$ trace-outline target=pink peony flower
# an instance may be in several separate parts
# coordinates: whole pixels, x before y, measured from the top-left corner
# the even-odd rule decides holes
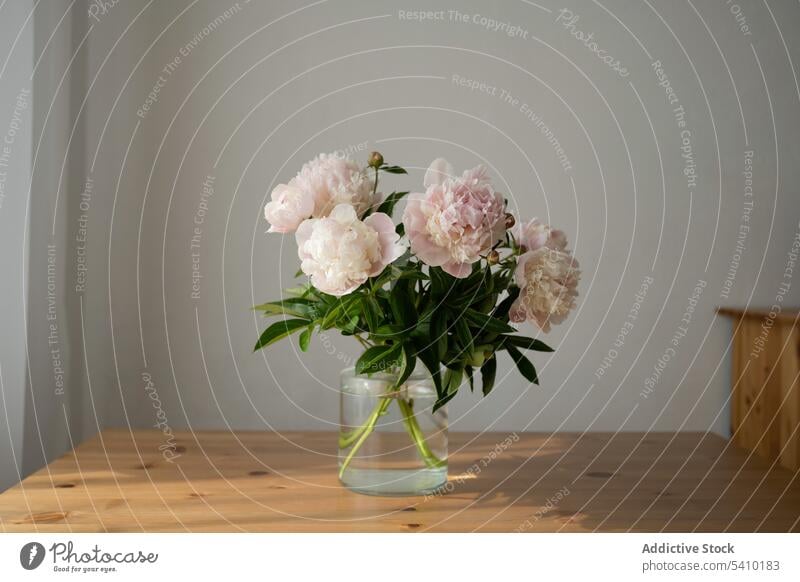
[[[532,251],[544,246],[562,251],[566,250],[567,244],[566,234],[562,230],[552,229],[550,226],[540,222],[538,218],[534,218],[525,223],[519,223],[513,227],[512,232],[518,244],[524,245],[528,251]]]
[[[264,212],[266,219],[270,224],[269,232],[286,233],[295,231],[302,221],[311,216],[314,209],[314,202],[310,195],[295,186],[280,184],[272,192],[271,201],[265,205]]]
[[[359,220],[356,210],[349,204],[338,204],[326,218],[310,218],[299,225],[296,235],[302,271],[311,278],[312,284],[318,289],[331,295],[340,296],[353,292],[370,277],[380,274],[386,266],[401,256],[406,248],[395,231],[395,226],[390,217],[383,213],[372,214],[363,221]]]
[[[272,201],[265,206],[265,217],[271,225],[269,232],[287,233],[295,231],[301,222],[309,217],[320,218],[327,217],[335,206],[343,203],[352,205],[359,217],[369,208],[373,201],[372,190],[373,184],[363,169],[350,159],[334,154],[321,154],[314,159],[304,164],[299,173],[286,184],[279,184],[271,194]]]
[[[552,324],[558,324],[565,320],[570,311],[575,307],[577,294],[577,285],[580,278],[579,264],[570,253],[545,246],[541,246],[535,250],[527,252],[520,257],[514,275],[515,283],[520,289],[520,296],[513,302],[509,315],[511,321],[517,322],[530,321],[537,324],[544,332],[549,332]]]
[[[463,278],[469,275],[473,263],[490,250],[494,243],[503,238],[505,230],[505,210],[502,196],[494,192],[483,165],[464,172],[460,177],[453,176],[453,167],[442,158],[433,161],[425,175],[424,184],[428,190],[423,194],[419,193],[410,195],[403,217],[405,231],[409,238],[412,250],[422,261],[430,266],[439,266],[454,277]]]
[[[352,205],[359,217],[372,205],[372,192],[373,182],[359,165],[348,158],[334,154],[321,154],[314,159],[304,164],[297,176],[290,181],[290,185],[295,186],[312,197],[314,204],[312,215],[315,219],[328,216],[336,205],[344,203]]]

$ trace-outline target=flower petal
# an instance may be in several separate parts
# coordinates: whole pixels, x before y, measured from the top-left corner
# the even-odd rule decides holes
[[[435,185],[441,185],[446,179],[454,177],[454,168],[448,161],[443,158],[436,158],[430,165],[425,174],[423,182],[426,188]]]
[[[352,205],[348,204],[338,204],[330,211],[329,217],[342,224],[349,224],[358,219],[358,215]]]
[[[378,234],[379,241],[381,246],[381,262],[376,262],[369,276],[374,276],[382,272],[385,267],[403,255],[406,249],[406,245],[400,242],[400,238],[395,229],[395,225],[390,217],[384,213],[374,213],[365,219],[364,223],[373,228]]]

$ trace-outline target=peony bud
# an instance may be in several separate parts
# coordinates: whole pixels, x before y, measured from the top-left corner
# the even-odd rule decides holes
[[[500,257],[499,253],[495,250],[492,250],[487,256],[487,261],[489,265],[495,265],[500,262]]]
[[[370,155],[368,162],[369,166],[377,169],[384,164],[384,158],[380,152],[374,151]]]
[[[493,357],[493,346],[489,344],[475,346],[475,347],[468,364],[474,367],[481,367],[485,362]]]
[[[514,216],[510,213],[506,213],[505,216],[505,225],[506,229],[510,229],[514,226],[516,222]]]
[[[528,248],[524,245],[519,245],[518,250],[519,248],[519,254],[523,254],[527,252],[528,252]]]

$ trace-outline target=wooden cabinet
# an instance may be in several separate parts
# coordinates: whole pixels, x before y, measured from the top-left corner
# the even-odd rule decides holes
[[[800,369],[800,324],[797,311],[774,313],[767,310],[738,310],[725,308],[718,311],[732,318],[734,325],[731,414],[732,439],[736,444],[784,467],[795,471],[800,469],[800,385],[797,380]]]

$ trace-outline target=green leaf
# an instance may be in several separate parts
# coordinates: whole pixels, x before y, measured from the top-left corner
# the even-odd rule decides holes
[[[359,317],[363,309],[363,295],[356,292],[342,300],[343,304],[343,315],[348,318]]]
[[[438,267],[431,267],[429,270],[431,281],[431,294],[433,298],[440,299],[447,295],[452,290],[454,283],[454,279],[446,274]]]
[[[393,265],[390,265],[382,271],[377,277],[373,279],[372,287],[376,289],[382,289],[386,283],[388,283],[396,279],[399,274],[400,269]]]
[[[497,303],[497,294],[492,292],[484,293],[478,296],[473,303],[474,308],[480,312],[486,314],[490,313]]]
[[[463,368],[458,368],[452,369],[448,368],[445,374],[443,384],[448,394],[457,392],[463,380]]]
[[[405,196],[410,192],[406,191],[404,192],[394,192],[389,195],[378,207],[377,212],[384,213],[391,217],[393,213],[395,205]]]
[[[321,326],[322,329],[328,329],[332,327],[338,318],[342,313],[344,305],[341,303],[330,305],[327,311],[322,319]]]
[[[433,350],[429,347],[425,346],[421,350],[417,345],[417,356],[423,363],[431,374],[439,398],[445,395],[442,384],[440,362]]]
[[[404,330],[403,326],[395,324],[384,324],[377,328],[373,335],[379,340],[394,339],[398,338]]]
[[[472,392],[474,392],[474,383],[473,370],[472,366],[467,365],[465,368],[466,375],[469,383],[471,393]]]
[[[439,360],[443,360],[447,349],[448,340],[447,329],[447,312],[443,309],[438,309],[433,312],[431,316],[430,335],[430,339],[431,343],[435,343],[437,355]]]
[[[432,411],[435,412],[445,405],[456,396],[457,392],[451,392],[453,393],[448,393],[438,399],[435,403]]]
[[[277,322],[271,325],[263,332],[255,346],[254,351],[261,349],[293,333],[299,329],[310,324],[310,321],[303,319],[289,319]]]
[[[502,300],[493,313],[493,317],[507,322],[509,312],[512,305],[519,295],[520,291],[518,287],[515,286],[508,289],[508,296]]]
[[[405,232],[404,224],[402,222],[397,225],[395,229],[397,234],[401,237],[404,236]]]
[[[407,171],[403,168],[399,166],[391,166],[385,165],[378,168],[382,171],[393,174],[407,174]]]
[[[481,331],[493,333],[513,333],[517,330],[506,323],[494,317],[482,313],[473,309],[469,308],[465,310],[464,315],[470,323],[482,329]]]
[[[379,328],[381,317],[382,316],[380,306],[374,296],[370,295],[365,298],[365,305],[364,314],[368,329],[371,333],[375,333]]]
[[[524,349],[545,352],[552,352],[555,350],[540,340],[523,336],[505,335],[507,336],[501,336],[506,344],[509,344],[519,348]]]
[[[396,279],[405,279],[420,280],[424,281],[429,279],[429,277],[420,271],[415,269],[413,270],[407,270],[402,272]]]
[[[404,279],[417,280],[425,280],[428,278],[425,274],[421,272],[417,263],[407,263],[400,267],[394,264],[387,267],[377,278],[373,279],[372,287],[381,290],[386,284],[396,280]],[[402,262],[402,258],[397,260]]]
[[[368,374],[385,371],[395,365],[402,355],[402,344],[398,344],[374,346],[367,349],[359,358],[356,363],[355,368],[356,374]]]
[[[398,388],[404,384],[410,376],[414,370],[416,362],[416,358],[410,345],[408,344],[402,344],[402,358],[400,366],[400,373],[397,381],[395,385]]]
[[[303,298],[295,297],[266,303],[253,307],[254,310],[263,311],[266,316],[279,315],[283,314],[297,317],[314,318],[315,309],[313,304],[310,300]]]
[[[353,335],[358,331],[362,331],[364,330],[359,330],[359,326],[358,326],[360,319],[358,315],[353,315],[348,322],[341,326],[341,333],[348,335]]]
[[[396,320],[403,326],[410,327],[417,323],[417,316],[416,309],[413,302],[413,281],[403,280],[399,280],[395,284],[391,292],[389,299],[391,310]]]
[[[336,326],[337,321],[343,320],[340,324],[341,327],[348,326],[351,322],[353,317],[356,317],[361,312],[361,296],[357,294],[353,294],[343,298],[336,298],[328,304],[328,309],[322,319],[321,326],[324,330]]]
[[[342,301],[340,297],[339,297],[322,292],[310,285],[307,292],[317,297],[323,303],[328,306],[336,304]]]
[[[493,275],[491,270],[491,266],[487,264],[486,269],[484,275],[484,280],[486,281],[485,290],[488,292],[494,292],[495,286],[495,279]]]
[[[535,384],[538,384],[538,377],[534,366],[514,345],[504,344],[503,346],[508,352],[514,360],[519,371],[527,380]]]
[[[460,316],[455,322],[455,331],[461,351],[462,355],[469,356],[473,351],[473,338],[466,320]]]
[[[306,352],[308,349],[311,337],[315,326],[311,325],[302,332],[299,337],[299,346],[302,352]]]
[[[497,359],[493,356],[487,360],[480,369],[482,380],[482,391],[484,396],[488,395],[494,387],[496,377],[497,365]]]

